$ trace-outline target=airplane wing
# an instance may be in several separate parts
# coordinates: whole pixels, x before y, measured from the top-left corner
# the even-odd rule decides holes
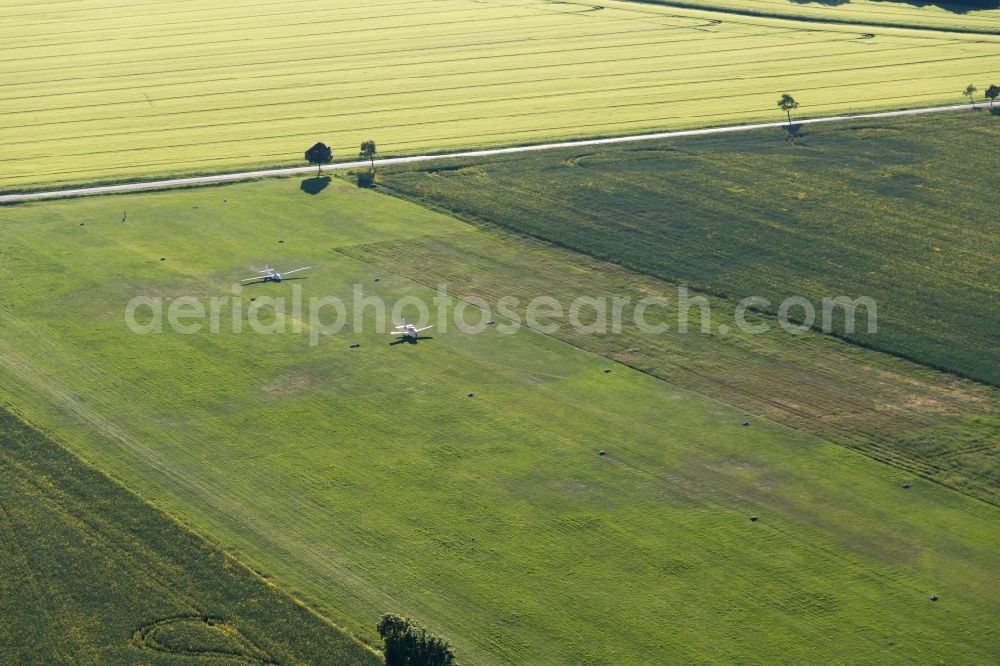
[[[429,329],[433,327],[433,325],[428,325],[428,326],[421,328],[415,330],[416,333],[418,333]]]
[[[242,280],[241,279],[241,283],[246,283],[256,281],[264,280],[264,276],[258,276],[256,277],[247,278]]]
[[[303,271],[310,269],[312,267],[301,267],[303,268],[299,268],[289,271],[282,272],[281,275],[283,276]]]

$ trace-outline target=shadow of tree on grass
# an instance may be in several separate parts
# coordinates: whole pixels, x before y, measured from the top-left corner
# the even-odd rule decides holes
[[[331,181],[330,176],[324,176],[320,177],[314,177],[303,180],[300,185],[300,189],[304,192],[310,195],[315,195],[319,193],[327,187]]]

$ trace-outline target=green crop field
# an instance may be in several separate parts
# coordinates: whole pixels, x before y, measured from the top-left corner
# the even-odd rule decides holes
[[[300,163],[304,149],[318,139],[332,144],[337,159],[353,158],[362,139],[375,138],[383,155],[779,119],[775,103],[780,93],[793,92],[802,104],[800,114],[811,115],[963,102],[961,92],[970,81],[982,87],[1000,76],[1000,36],[866,26],[863,19],[896,10],[878,2],[850,12],[858,25],[823,24],[609,0],[600,5],[572,0],[408,0],[377,4],[307,0],[290,5],[209,0],[160,1],[129,5],[93,0],[69,0],[57,3],[0,2],[0,146],[0,191]],[[909,13],[942,21],[939,10],[909,8]]]
[[[860,662],[983,663],[992,659],[1000,602],[994,591],[1000,570],[1000,508],[925,478],[919,464],[885,465],[814,432],[769,420],[731,398],[728,402],[611,360],[613,348],[526,329],[505,336],[497,325],[478,335],[435,329],[419,344],[390,345],[366,311],[364,331],[323,335],[311,347],[309,317],[292,314],[302,332],[255,334],[249,322],[274,315],[268,296],[350,296],[354,283],[392,303],[406,295],[430,299],[437,279],[450,279],[453,295],[552,284],[558,295],[588,284],[594,291],[665,290],[667,285],[527,242],[519,244],[415,205],[335,180],[312,197],[293,179],[203,189],[63,201],[0,209],[0,401],[269,577],[271,581],[366,639],[381,611],[409,613],[453,641],[464,664],[590,664],[730,662]],[[705,357],[689,376],[748,349],[747,372],[784,376],[801,385],[824,345],[844,359],[844,375],[830,369],[818,390],[839,410],[853,391],[892,412],[873,427],[890,431],[890,420],[938,443],[960,435],[962,423],[985,430],[996,416],[994,391],[827,338],[810,335],[790,342],[769,336],[711,343],[651,341],[664,365],[701,352]],[[141,295],[170,299],[226,297],[220,332],[134,334],[122,321],[128,300]],[[265,260],[282,267],[312,265],[305,279],[241,288],[233,284]],[[970,448],[951,474],[980,475]],[[238,302],[242,334],[229,326]],[[919,424],[916,404],[935,406]],[[862,404],[844,419],[861,419]]]
[[[802,295],[815,304],[819,326],[822,298],[870,296],[878,305],[878,332],[869,333],[862,308],[853,335],[844,331],[842,318],[833,318],[835,332],[857,342],[996,385],[1000,383],[1000,293],[996,258],[1000,252],[1000,193],[982,157],[1000,152],[1000,119],[984,113],[811,126],[790,137],[785,130],[765,130],[733,136],[705,137],[547,153],[485,161],[398,168],[384,175],[384,182],[397,191],[477,219],[536,236],[673,281],[678,281],[736,301],[751,296],[767,297],[772,313],[786,297]]]
[[[0,411],[0,615],[0,660],[5,664],[154,664],[168,666],[188,664],[197,656],[203,663],[280,664],[377,664],[375,655],[347,637],[233,560],[92,468],[87,467],[45,436],[23,425],[7,412]]]

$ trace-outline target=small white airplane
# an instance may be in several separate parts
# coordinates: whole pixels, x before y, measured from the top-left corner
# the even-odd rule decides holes
[[[276,271],[267,264],[265,264],[264,269],[260,271],[258,276],[241,280],[241,283],[246,283],[258,281],[263,282],[273,281],[274,282],[281,282],[285,276],[310,269],[312,267],[304,267],[295,269],[290,271],[280,272]]]
[[[429,325],[418,329],[414,325],[406,323],[405,319],[403,319],[400,325],[396,326],[394,331],[390,335],[398,336],[404,338],[411,338],[416,339],[419,333],[433,327],[433,325]]]

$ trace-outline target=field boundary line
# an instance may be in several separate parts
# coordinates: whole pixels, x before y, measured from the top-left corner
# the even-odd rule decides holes
[[[617,136],[613,137],[565,141],[485,149],[374,159],[374,166],[385,166],[440,161],[452,159],[488,157],[512,154],[650,141],[674,138],[726,134],[789,127],[789,122],[757,123]],[[57,190],[0,195],[0,204],[20,203],[39,200],[175,188],[267,178],[308,174],[314,171],[315,166],[300,166],[179,178]],[[901,117],[968,110],[982,110],[982,106],[974,108],[968,103],[947,106],[923,107],[891,111],[806,118],[792,122],[791,127],[824,123]],[[364,159],[325,165],[326,170],[340,171],[367,167],[370,163]]]
[[[875,21],[858,21],[836,17],[816,17],[785,12],[771,12],[746,8],[704,6],[697,3],[680,0],[624,0],[628,2],[670,8],[775,20],[854,27],[861,29],[866,27],[947,33],[976,36],[993,36],[1000,34],[998,30],[980,29],[957,26],[952,27],[929,24],[910,24],[885,20]]]

